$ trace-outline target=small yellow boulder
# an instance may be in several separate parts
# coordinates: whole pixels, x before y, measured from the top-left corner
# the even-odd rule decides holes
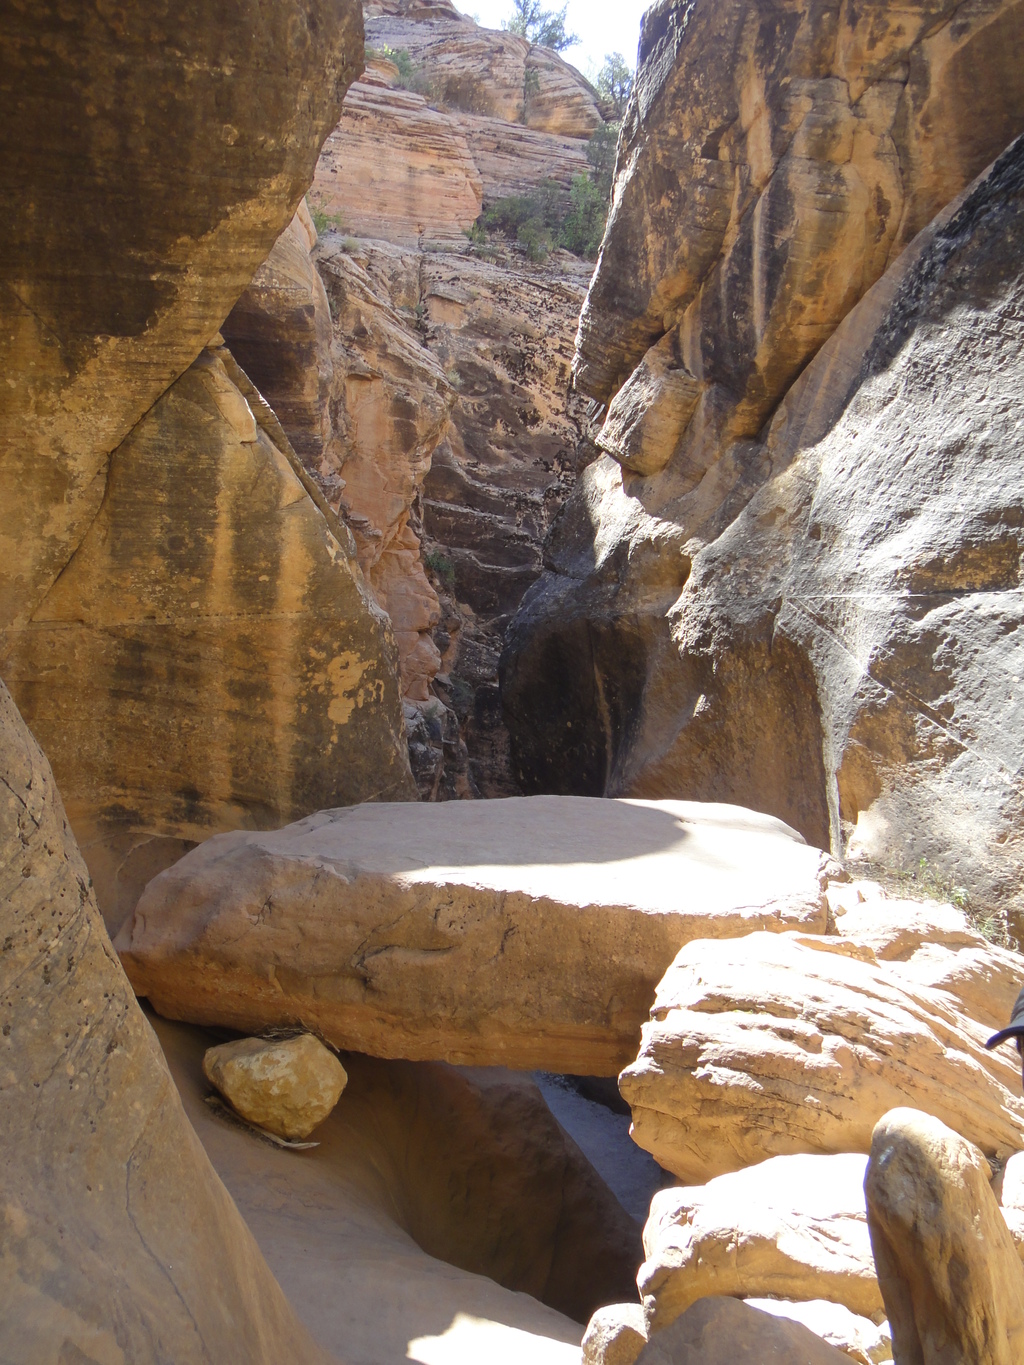
[[[205,1076],[244,1119],[286,1139],[304,1139],[331,1113],[349,1079],[338,1058],[313,1035],[307,1033],[287,1039],[272,1040],[250,1037],[208,1048],[202,1061]]]

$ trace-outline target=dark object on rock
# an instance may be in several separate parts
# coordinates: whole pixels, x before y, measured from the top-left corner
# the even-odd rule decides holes
[[[1010,1038],[1018,1040],[1018,1051],[1020,1047],[1020,1040],[1024,1035],[1024,988],[1022,988],[1014,1004],[1011,1014],[1010,1024],[990,1037],[985,1044],[986,1048],[992,1049]]]

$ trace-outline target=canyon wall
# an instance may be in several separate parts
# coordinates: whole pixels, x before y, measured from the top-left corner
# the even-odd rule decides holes
[[[365,592],[344,527],[330,519],[268,407],[221,344],[217,328],[293,214],[362,56],[362,19],[354,3],[56,5],[45,1],[0,15],[5,212],[0,233],[0,346],[5,378],[0,416],[0,665],[37,738],[0,682],[0,1072],[5,1212],[0,1277],[0,1355],[13,1362],[203,1360],[320,1362],[329,1359],[296,1316],[185,1116],[166,1064],[112,950],[89,877],[93,871],[111,924],[134,904],[121,871],[137,886],[212,829],[271,821],[335,796],[410,790],[387,622]],[[54,753],[77,827],[92,844],[87,868],[37,737]],[[332,746],[356,768],[349,787],[323,766]],[[360,711],[363,750],[346,750],[351,712]]]
[[[547,574],[530,591],[511,630],[502,679],[518,774],[526,789],[732,800],[781,816],[812,840],[893,871],[918,871],[986,908],[1020,908],[1019,756],[1014,747],[1020,621],[1020,441],[1011,394],[1019,388],[1019,144],[946,216],[936,217],[1024,126],[1024,6],[1012,3],[942,10],[916,5],[898,25],[885,8],[659,5],[645,16],[637,86],[624,123],[608,229],[577,337],[576,385],[607,407],[597,443],[605,454],[588,468],[547,543]]]
[[[6,90],[5,183],[24,207],[5,218],[2,278],[4,404],[0,426],[0,498],[5,509],[0,576],[0,673],[52,762],[110,927],[116,928],[151,875],[216,830],[272,826],[325,805],[412,794],[390,624],[364,583],[351,536],[310,480],[275,415],[223,344],[217,330],[295,212],[347,88],[362,66],[363,34],[358,7],[284,5],[245,13],[186,5],[167,13],[129,8],[120,27],[84,12],[74,19],[45,4],[3,23],[4,66],[17,76],[17,100]],[[295,358],[304,395],[285,415],[308,446],[315,441],[320,398],[314,346]]]
[[[365,581],[393,624],[411,756],[421,796],[435,799],[516,793],[497,689],[497,663],[505,624],[541,568],[541,543],[576,477],[584,405],[569,394],[573,334],[593,267],[562,249],[537,262],[512,245],[466,240],[483,207],[513,195],[568,194],[573,177],[590,173],[586,139],[603,122],[593,93],[583,78],[553,53],[512,34],[485,30],[447,5],[377,4],[366,7],[367,69],[349,91],[338,124],[323,146],[309,197],[321,238],[304,212],[290,225],[224,325],[224,337],[243,368],[272,405],[310,475],[354,537]]]

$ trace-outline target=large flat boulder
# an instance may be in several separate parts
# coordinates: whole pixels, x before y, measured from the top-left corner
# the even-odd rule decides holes
[[[0,1267],[0,1357],[13,1365],[57,1365],[72,1361],[159,1363],[215,1360],[250,1365],[326,1365],[327,1358],[299,1323],[186,1118],[158,1044],[116,962],[48,764],[0,682],[0,1141],[4,1156],[5,1229]]]
[[[1024,1141],[1024,1113],[1019,1074],[1010,1057],[985,1051],[988,1029],[965,1016],[947,992],[904,982],[897,971],[857,944],[833,938],[755,933],[733,942],[695,941],[683,948],[660,984],[637,1060],[620,1075],[620,1089],[632,1108],[635,1140],[689,1184],[783,1153],[868,1152],[875,1123],[890,1107],[912,1104],[938,1116],[990,1154],[1012,1152]]]
[[[302,1024],[338,1045],[379,1055],[610,1075],[634,1055],[656,984],[681,945],[696,936],[730,937],[755,929],[824,928],[824,899],[818,882],[822,855],[776,820],[735,808],[678,802],[638,802],[539,797],[473,803],[377,804],[320,813],[273,834],[237,833],[211,838],[150,883],[117,943],[133,985],[165,1016],[257,1032],[271,1024]]]

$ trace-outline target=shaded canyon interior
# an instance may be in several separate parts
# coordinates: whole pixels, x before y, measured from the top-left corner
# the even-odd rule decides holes
[[[0,13],[5,204],[0,266],[0,1126],[5,1168],[0,1246],[0,1359],[13,1365],[155,1365],[159,1362],[673,1365],[1013,1364],[1024,1357],[1024,1101],[1014,1039],[992,1046],[1024,986],[1024,559],[1024,0],[657,0],[646,12],[624,108],[540,39],[536,21],[491,31],[444,0],[39,1]],[[610,186],[604,230],[584,249],[566,225]]]

